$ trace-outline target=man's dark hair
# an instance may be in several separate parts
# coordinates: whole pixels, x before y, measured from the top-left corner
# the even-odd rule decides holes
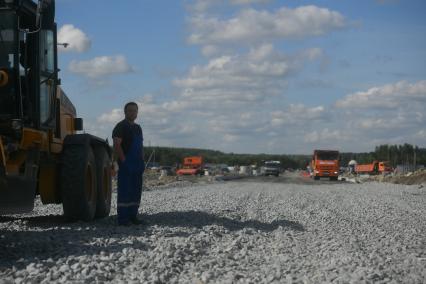
[[[125,104],[124,108],[124,112],[126,112],[128,107],[132,105],[137,107],[135,108],[139,108],[138,107],[137,103],[133,102],[129,102]]]

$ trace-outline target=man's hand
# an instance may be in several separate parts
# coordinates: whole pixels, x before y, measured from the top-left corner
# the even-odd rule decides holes
[[[113,139],[114,149],[117,155],[120,162],[124,162],[125,160],[125,156],[121,146],[122,140],[122,139],[118,137],[114,137]]]

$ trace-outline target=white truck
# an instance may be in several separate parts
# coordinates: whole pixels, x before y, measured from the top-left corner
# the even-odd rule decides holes
[[[264,165],[262,168],[262,174],[265,176],[273,175],[277,177],[278,177],[281,171],[281,162],[279,161],[266,161],[265,160]]]

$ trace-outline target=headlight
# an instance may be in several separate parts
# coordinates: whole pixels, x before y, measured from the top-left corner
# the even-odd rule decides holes
[[[9,77],[7,72],[3,70],[0,70],[0,87],[3,87],[7,85],[9,81]]]
[[[23,126],[22,121],[19,119],[15,119],[11,121],[11,128],[16,131],[21,131]]]

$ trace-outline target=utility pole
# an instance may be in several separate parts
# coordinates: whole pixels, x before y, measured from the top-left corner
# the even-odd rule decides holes
[[[387,162],[388,160],[390,164],[391,161],[390,158],[390,147],[391,146],[387,145]]]
[[[416,169],[416,149],[417,148],[413,147],[414,155],[413,161],[414,167],[414,172]]]

